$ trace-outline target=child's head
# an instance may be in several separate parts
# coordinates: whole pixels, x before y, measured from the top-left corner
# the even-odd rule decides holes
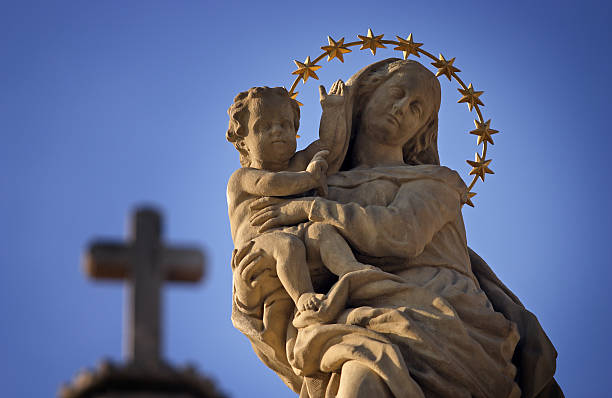
[[[268,160],[279,161],[289,160],[295,152],[296,146],[296,134],[299,127],[300,110],[296,100],[291,99],[286,89],[279,87],[274,88],[264,87],[255,87],[237,95],[228,111],[230,117],[229,126],[226,135],[227,140],[233,143],[236,148],[240,153],[240,164],[246,168],[256,161],[264,162]]]

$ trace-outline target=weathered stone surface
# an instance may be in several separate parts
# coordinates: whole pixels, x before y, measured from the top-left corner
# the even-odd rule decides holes
[[[328,96],[323,89],[320,139],[296,154],[295,135],[299,121],[299,109],[283,89],[255,88],[238,95],[229,111],[230,125],[226,136],[238,149],[242,166],[228,181],[228,206],[235,248],[232,257],[234,291],[232,321],[250,340],[258,357],[301,397],[551,397],[563,395],[553,379],[556,353],[536,320],[475,253],[468,248],[461,210],[468,197],[465,184],[456,172],[439,165],[437,138],[440,85],[432,73],[417,62],[389,59],[365,67],[345,84],[337,82]]]

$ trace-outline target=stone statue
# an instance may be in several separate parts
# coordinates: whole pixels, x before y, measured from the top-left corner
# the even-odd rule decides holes
[[[362,69],[343,86],[339,81],[327,96],[322,89],[323,112],[319,140],[294,155],[299,112],[281,89],[254,89],[238,95],[229,112],[231,117],[228,137],[240,152],[243,168],[233,175],[228,185],[229,212],[235,246],[232,257],[233,285],[232,319],[235,326],[249,338],[258,357],[301,397],[563,397],[554,377],[556,352],[536,319],[499,280],[483,260],[468,247],[460,208],[469,199],[466,185],[456,172],[439,165],[437,138],[440,83],[428,69],[416,62],[389,58]],[[258,132],[258,121],[270,124]],[[270,90],[276,90],[274,95],[262,94]]]
[[[321,103],[324,111],[320,132],[320,138],[305,149],[296,153],[296,134],[299,123],[299,107],[284,88],[257,87],[239,94],[229,111],[231,122],[227,137],[240,152],[243,167],[232,174],[228,184],[228,207],[231,215],[232,235],[236,246],[241,247],[249,244],[253,253],[264,249],[269,256],[278,278],[298,309],[319,321],[330,321],[335,314],[329,312],[323,301],[324,295],[315,293],[308,268],[305,244],[310,252],[317,251],[329,270],[339,277],[349,272],[372,267],[358,262],[344,239],[332,225],[325,223],[304,223],[268,232],[258,219],[250,219],[248,213],[259,198],[305,194],[317,187],[324,193],[328,192],[325,180],[328,164],[326,158],[338,159],[344,154],[342,142],[346,142],[346,127],[343,121],[337,123],[344,115],[343,81],[337,81],[332,88],[329,96],[321,88]],[[241,279],[251,283],[255,282],[254,267],[241,273]]]

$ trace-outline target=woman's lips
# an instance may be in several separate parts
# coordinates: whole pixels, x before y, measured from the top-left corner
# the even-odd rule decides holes
[[[398,119],[395,115],[391,114],[388,114],[388,118],[390,118],[398,127],[400,124],[400,123]]]

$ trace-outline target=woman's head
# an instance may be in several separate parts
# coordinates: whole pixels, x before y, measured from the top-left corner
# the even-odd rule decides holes
[[[418,62],[396,59],[388,59],[369,66],[353,77],[350,82],[354,97],[352,117],[352,135],[365,134],[370,138],[390,146],[399,145],[403,147],[404,161],[408,164],[439,164],[437,145],[438,112],[440,105],[440,85],[433,73]]]

